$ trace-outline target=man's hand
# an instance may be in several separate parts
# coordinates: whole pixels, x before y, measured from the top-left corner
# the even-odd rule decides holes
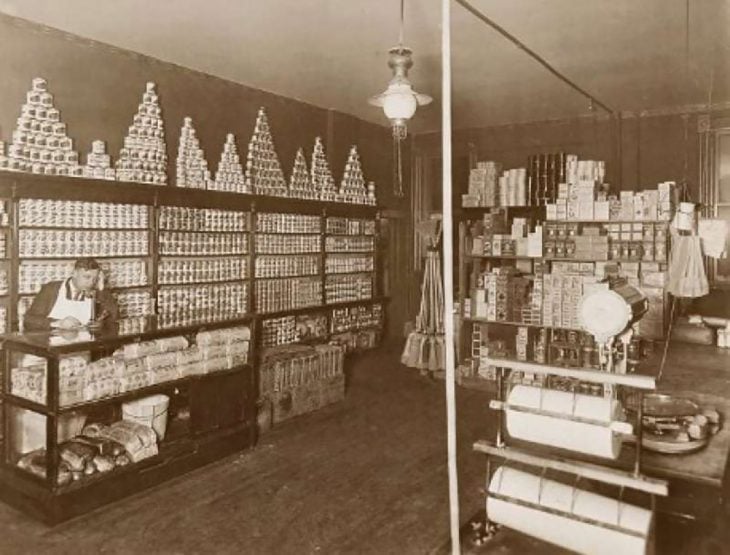
[[[83,326],[80,321],[73,317],[69,316],[55,322],[54,327],[61,329],[73,329],[78,328]]]

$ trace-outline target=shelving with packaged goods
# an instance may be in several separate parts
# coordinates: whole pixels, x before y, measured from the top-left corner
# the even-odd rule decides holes
[[[157,271],[157,311],[162,326],[174,326],[230,319],[242,316],[250,312],[249,290],[250,212],[166,205],[158,208],[157,228],[158,232]]]
[[[151,318],[145,331],[125,336],[114,331],[60,335],[47,333],[16,334],[5,337],[5,360],[8,375],[3,384],[4,429],[15,429],[2,446],[4,454],[0,469],[3,499],[22,506],[31,498],[36,511],[49,522],[60,521],[163,480],[251,444],[255,436],[255,378],[250,361],[254,341],[251,317],[227,323],[160,329]],[[159,403],[153,413],[140,410],[141,403]],[[120,479],[127,486],[120,489]]]
[[[576,310],[582,294],[607,276],[620,276],[643,291],[649,301],[649,311],[634,329],[642,339],[663,339],[666,326],[666,295],[664,290],[668,255],[668,210],[662,208],[657,214],[635,213],[636,219],[624,218],[615,206],[608,221],[583,218],[546,220],[536,206],[535,211],[514,215],[503,209],[470,209],[464,213],[460,229],[460,287],[461,315],[466,325],[459,342],[462,359],[482,360],[489,349],[526,359],[527,351],[542,353],[550,360],[552,347],[564,349],[556,357],[569,364],[565,355],[571,350],[576,355],[591,342],[581,336]],[[555,333],[570,334],[556,340]],[[667,184],[660,184],[658,191],[663,191]],[[517,334],[507,331],[517,326]]]
[[[16,310],[18,325],[22,330],[24,315],[33,299],[22,295],[34,295],[44,283],[55,280],[62,280],[70,275],[75,259],[82,257],[98,257],[108,282],[102,285],[111,287],[120,307],[120,318],[153,315],[153,297],[151,285],[152,248],[153,236],[150,230],[151,206],[138,203],[120,203],[44,198],[18,198],[17,203],[17,237],[16,254],[18,263],[14,267],[17,298]],[[139,288],[132,291],[128,287]]]
[[[255,278],[255,312],[262,314],[304,308],[314,308],[323,305],[322,281],[321,277],[322,253],[321,242],[322,216],[318,214],[300,214],[280,212],[255,212],[254,272]]]

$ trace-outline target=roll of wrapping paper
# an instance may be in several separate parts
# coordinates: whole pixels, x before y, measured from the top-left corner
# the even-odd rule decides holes
[[[532,442],[615,460],[619,456],[623,440],[621,435],[610,429],[609,424],[622,420],[622,409],[620,403],[614,399],[547,389],[531,386],[515,385],[507,397],[507,404],[531,410],[541,410],[559,415],[564,418],[506,409],[506,427],[511,437]],[[572,416],[596,421],[596,424],[567,419]]]
[[[589,553],[593,555],[626,555],[643,554],[652,551],[653,533],[653,513],[649,510],[608,497],[599,495],[526,472],[503,466],[496,470],[488,486],[489,493],[486,504],[486,514],[490,520],[531,536],[579,553]],[[505,497],[496,498],[492,494]]]

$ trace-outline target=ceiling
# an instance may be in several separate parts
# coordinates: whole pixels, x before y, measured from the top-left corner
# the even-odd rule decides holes
[[[382,91],[388,82],[387,49],[397,44],[399,1],[395,0],[105,0],[0,0],[0,11],[322,107],[334,109],[386,125],[382,111],[367,104],[367,98]],[[730,100],[730,11],[728,0],[471,0],[472,5],[506,29],[586,90],[615,110],[640,111]],[[587,101],[457,4],[452,1],[452,63],[454,127],[461,128],[545,120],[590,113]],[[436,131],[440,125],[440,0],[407,0],[406,5],[405,43],[413,49],[415,63],[410,76],[416,90],[435,96],[436,102],[419,110],[410,125],[412,132]]]

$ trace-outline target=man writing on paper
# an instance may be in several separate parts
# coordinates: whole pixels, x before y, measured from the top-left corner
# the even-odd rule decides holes
[[[24,327],[27,331],[43,331],[51,329],[71,330],[86,327],[96,327],[116,321],[118,312],[117,305],[112,295],[104,289],[100,266],[94,258],[79,258],[75,263],[72,275],[63,281],[53,281],[44,285],[34,299],[25,316]]]

